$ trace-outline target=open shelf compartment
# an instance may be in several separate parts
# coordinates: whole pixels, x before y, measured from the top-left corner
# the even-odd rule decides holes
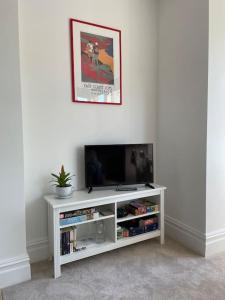
[[[60,218],[59,220],[60,226],[59,225],[60,229],[61,229],[73,226],[81,225],[84,224],[98,221],[107,219],[114,218],[115,216],[115,205],[110,204],[108,205],[102,205],[95,207],[98,214],[98,217],[79,221],[79,219],[77,220],[73,220],[77,217],[73,218],[67,218],[61,219],[63,220],[62,222]],[[67,212],[61,212],[60,215],[65,214],[69,212]],[[79,210],[73,210],[75,212]],[[92,207],[86,209],[86,210],[91,208]],[[83,211],[81,210],[80,210],[78,211]]]
[[[160,234],[160,196],[154,196],[152,197],[148,197],[134,200],[130,200],[119,202],[116,206],[116,210],[123,208],[129,212],[126,216],[122,217],[118,217],[118,213],[116,219],[116,232],[117,242],[132,240],[137,239],[143,240],[140,236],[145,237],[145,236],[149,237],[154,236]],[[133,206],[131,212],[129,206],[133,201],[137,204],[142,204],[140,213],[138,206]],[[143,224],[143,222],[148,220],[153,223]],[[143,220],[142,224],[138,221]],[[145,213],[141,213],[142,211],[146,211]],[[154,217],[158,217],[156,221]]]
[[[62,263],[66,263],[67,261],[71,261],[77,258],[85,257],[89,256],[88,253],[101,253],[101,249],[105,248],[106,245],[112,244],[116,241],[115,228],[115,204],[108,204],[110,205],[101,206],[101,210],[98,211],[111,212],[108,215],[99,217],[98,219],[94,219],[76,223],[61,227],[60,230],[62,232],[67,230],[75,230],[76,233],[73,236],[75,241],[73,245],[73,251],[71,248],[70,253],[62,254],[62,249],[61,252],[60,259]],[[104,240],[100,243],[96,243],[96,231],[98,222],[103,222],[104,226]],[[70,240],[70,243],[73,243],[73,241]]]

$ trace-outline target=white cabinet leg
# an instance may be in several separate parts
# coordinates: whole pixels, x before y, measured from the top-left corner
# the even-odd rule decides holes
[[[164,230],[164,191],[165,190],[161,191],[160,196],[160,243],[161,245],[164,244],[164,233],[165,235]]]
[[[61,276],[61,272],[60,257],[60,236],[59,219],[59,212],[56,208],[56,210],[54,210],[54,278],[57,278]]]
[[[58,261],[54,259],[54,277],[55,279],[61,276],[61,267]]]

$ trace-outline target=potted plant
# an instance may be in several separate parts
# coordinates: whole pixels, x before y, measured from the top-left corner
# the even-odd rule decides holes
[[[64,167],[62,164],[61,168],[61,172],[60,170],[59,175],[52,173],[50,174],[55,178],[52,181],[56,187],[56,193],[58,197],[62,198],[67,197],[72,194],[73,191],[71,183],[72,177],[75,175],[70,175],[70,173],[66,173],[64,169]]]

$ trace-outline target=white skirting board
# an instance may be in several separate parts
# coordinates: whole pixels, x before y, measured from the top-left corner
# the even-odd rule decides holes
[[[0,261],[0,288],[2,288],[20,283],[31,279],[31,274],[29,258],[27,254],[25,254],[25,255],[8,259],[9,260]]]
[[[178,220],[167,215],[165,218],[165,230],[167,235],[173,238],[181,243],[188,248],[201,255],[201,256],[208,257],[225,251],[225,229],[219,230],[213,232],[207,233],[202,233],[191,227],[183,223]]]
[[[178,241],[186,247],[202,256],[205,256],[205,234],[204,234],[185,224],[176,219],[166,215],[165,218],[165,227],[166,235],[167,235]]]
[[[208,257],[212,255],[220,253],[224,251],[225,251],[225,229],[221,229],[223,230],[219,230],[209,233],[206,234],[206,245],[205,256]]]
[[[30,262],[33,263],[40,261],[47,260],[49,257],[49,252],[48,239],[47,237],[43,237],[43,238],[30,241],[27,242],[27,250],[30,258]]]

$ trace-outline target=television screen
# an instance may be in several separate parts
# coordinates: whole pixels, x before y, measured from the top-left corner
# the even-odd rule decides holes
[[[125,144],[123,145],[89,145],[85,146],[85,175],[86,187],[96,187],[118,185],[127,185],[138,184],[153,183],[153,144]]]

